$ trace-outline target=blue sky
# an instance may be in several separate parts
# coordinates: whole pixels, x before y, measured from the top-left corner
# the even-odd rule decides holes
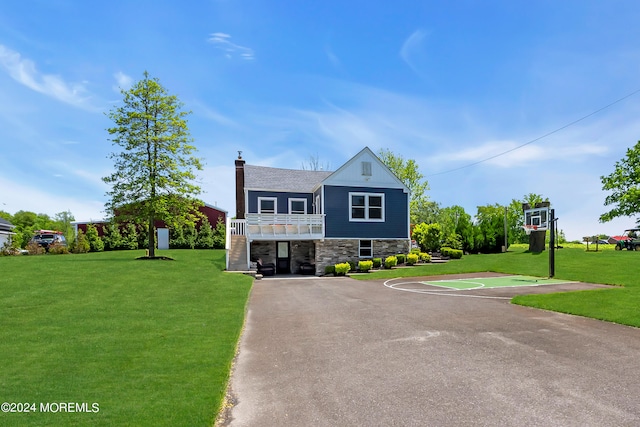
[[[247,0],[173,1],[4,1],[0,18],[0,211],[28,210],[50,214],[70,210],[78,220],[102,219],[107,187],[100,180],[111,172],[108,112],[122,99],[118,88],[127,88],[147,70],[190,109],[189,128],[206,167],[200,175],[204,201],[235,213],[233,164],[239,149],[249,164],[298,169],[314,155],[334,170],[367,145],[374,151],[384,148],[417,161],[430,186],[429,197],[443,206],[462,205],[473,216],[478,205],[504,204],[532,192],[550,198],[561,226],[570,240],[597,233],[616,234],[635,223],[631,217],[600,225],[597,217],[606,210],[599,176],[611,173],[615,164],[640,137],[640,94],[635,95],[544,139],[471,167],[459,168],[505,152],[564,126],[640,89],[639,3],[634,1],[410,1],[378,2],[325,0],[318,2]]]

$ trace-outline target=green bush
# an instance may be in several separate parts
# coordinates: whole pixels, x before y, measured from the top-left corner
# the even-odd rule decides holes
[[[335,264],[335,274],[338,275],[346,275],[351,269],[351,265],[347,262],[343,263],[341,263]]]
[[[214,249],[224,249],[226,241],[225,242],[226,236],[226,226],[224,221],[220,217],[217,222],[214,230],[213,241],[213,245]]]
[[[121,245],[123,249],[132,250],[138,249],[138,233],[136,227],[133,223],[127,223],[121,235],[122,239],[121,241]]]
[[[197,232],[195,243],[195,249],[212,249],[214,245],[214,231],[211,226],[207,218],[204,218]]]
[[[345,263],[348,263],[350,267],[350,270],[348,271],[356,271],[356,263],[352,261],[348,261]]]
[[[439,224],[436,223],[432,224],[421,223],[414,226],[412,237],[418,244],[423,251],[435,251],[439,249],[440,245],[442,230]]]
[[[327,275],[331,274],[335,274],[336,273],[335,269],[335,265],[328,265],[326,266],[325,267],[324,274]]]
[[[419,259],[419,255],[414,253],[411,253],[407,255],[406,263],[409,265],[413,265],[417,263]]]
[[[69,250],[66,246],[56,242],[48,246],[48,253],[51,254],[57,255],[58,254],[69,254]]]
[[[76,241],[72,243],[71,251],[76,254],[81,253],[85,253],[89,252],[90,248],[90,244],[86,237],[84,232],[80,228],[76,237]]]
[[[462,250],[454,249],[453,249],[449,247],[442,247],[441,249],[441,253],[443,256],[447,256],[452,259],[458,259],[462,258],[463,252]]]
[[[86,229],[86,238],[89,244],[89,252],[102,252],[104,249],[104,243],[102,239],[98,234],[96,226],[92,224],[87,224]]]
[[[399,264],[404,264],[406,259],[406,256],[403,254],[397,254],[396,256],[398,265]]]
[[[382,259],[380,258],[373,258],[372,260],[373,264],[373,268],[380,268],[382,265]]]
[[[463,245],[462,244],[462,239],[460,235],[453,233],[445,237],[445,238],[443,242],[443,247],[446,247],[454,249],[462,249]]]
[[[368,272],[373,266],[373,261],[369,260],[363,260],[358,262],[358,270],[361,272]]]
[[[30,255],[40,255],[45,253],[45,249],[37,243],[35,242],[30,242],[26,245],[26,249]]]
[[[384,259],[386,260],[384,262],[385,268],[390,269],[395,266],[397,265],[397,258],[394,256],[390,256]]]
[[[431,257],[428,253],[422,252],[420,252],[419,255],[420,261],[423,262],[427,262],[427,263],[431,261]]]

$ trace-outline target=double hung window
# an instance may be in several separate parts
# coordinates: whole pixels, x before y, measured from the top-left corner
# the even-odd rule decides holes
[[[306,214],[307,202],[307,200],[302,198],[291,198],[293,199],[289,199],[289,214]]]
[[[357,193],[353,192],[349,194],[350,221],[359,221],[382,222],[384,221],[384,193]]]
[[[258,197],[258,213],[265,214],[273,214],[277,213],[277,199],[273,197]]]

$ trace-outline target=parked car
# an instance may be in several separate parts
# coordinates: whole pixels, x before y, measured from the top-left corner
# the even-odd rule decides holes
[[[628,229],[624,231],[623,236],[628,236],[629,239],[617,241],[615,249],[618,250],[626,249],[629,250],[640,250],[640,238],[637,237],[640,232],[640,228],[634,228],[632,229]]]
[[[65,238],[62,232],[51,230],[38,230],[34,232],[34,235],[30,241],[36,243],[48,251],[49,246],[55,243],[66,247],[67,243]]]

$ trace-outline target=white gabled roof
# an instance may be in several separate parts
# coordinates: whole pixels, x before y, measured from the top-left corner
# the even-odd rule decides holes
[[[394,188],[401,189],[408,193],[410,189],[367,147],[366,147],[348,161],[324,180],[322,184],[326,185],[347,186],[358,186],[378,188]],[[363,175],[363,162],[370,163],[370,175]]]

